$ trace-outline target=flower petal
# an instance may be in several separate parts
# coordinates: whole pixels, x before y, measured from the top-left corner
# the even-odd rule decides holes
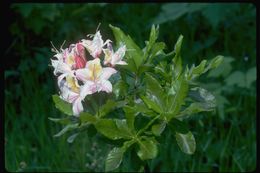
[[[101,83],[101,91],[106,91],[104,92],[111,93],[112,91],[112,83],[111,85],[110,81],[106,80],[102,80]]]
[[[114,68],[108,67],[106,67],[102,69],[102,73],[100,77],[101,80],[105,80],[109,79],[111,75],[117,72]]]
[[[62,73],[70,73],[71,71],[71,67],[70,69],[69,65],[66,64],[61,61],[60,61],[56,64],[57,66],[56,67],[56,71]]]
[[[59,60],[62,60],[63,56],[63,54],[62,53],[58,53],[53,56],[55,57]]]
[[[81,102],[82,100],[80,98],[76,99],[73,103],[73,107],[72,105],[73,114],[76,116],[80,116],[79,115],[83,110],[83,106]]]
[[[107,63],[111,63],[112,56],[113,52],[109,49],[103,49],[103,51],[105,55],[104,61],[104,65],[109,64]]]
[[[86,68],[90,71],[90,79],[88,80],[98,80],[98,79],[102,73],[102,67],[100,63],[100,59],[98,58],[95,59],[87,62]]]
[[[71,103],[73,103],[78,97],[79,99],[79,94],[72,91],[66,86],[62,86],[64,87],[61,87],[61,98],[65,101]]]
[[[91,71],[89,69],[85,68],[83,69],[79,69],[75,71],[76,78],[79,80],[83,81],[84,82],[91,79]]]
[[[116,51],[112,57],[111,65],[112,64],[113,65],[120,61],[121,61],[125,54],[126,48],[125,44],[124,46],[122,46]]]
[[[90,81],[86,81],[84,85],[81,87],[80,92],[80,96],[83,101],[84,99],[84,98],[88,95],[95,93],[97,91],[96,87],[97,88],[94,82]]]
[[[61,74],[58,78],[58,86],[61,87],[61,81],[69,74],[67,73],[63,73],[65,74]]]
[[[128,64],[124,61],[120,61],[115,64],[122,65],[126,65]]]

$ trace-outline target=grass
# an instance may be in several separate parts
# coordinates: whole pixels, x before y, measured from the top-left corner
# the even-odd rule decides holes
[[[104,160],[110,146],[100,143],[99,139],[82,134],[78,136],[72,144],[66,141],[69,134],[56,139],[52,136],[61,129],[61,126],[49,121],[47,117],[58,117],[65,116],[56,110],[50,96],[58,92],[52,72],[48,66],[51,55],[49,48],[49,40],[54,39],[54,42],[62,42],[64,38],[73,39],[89,30],[93,30],[97,26],[95,21],[102,21],[103,30],[108,29],[108,22],[118,26],[135,39],[139,45],[144,45],[143,40],[147,39],[152,19],[161,13],[160,6],[165,4],[134,5],[125,4],[121,6],[113,4],[103,6],[79,5],[75,4],[71,7],[60,4],[52,10],[64,18],[55,23],[51,20],[51,16],[44,18],[44,7],[37,11],[33,11],[31,15],[36,15],[35,20],[29,16],[27,21],[19,20],[24,18],[24,7],[15,13],[17,18],[14,22],[12,34],[18,41],[8,54],[9,56],[16,57],[17,61],[7,68],[5,72],[5,113],[4,117],[5,151],[5,168],[9,171],[49,172],[58,171],[74,172],[87,171],[102,171]],[[256,88],[253,82],[250,88],[240,88],[236,86],[231,86],[221,92],[221,96],[225,97],[230,102],[223,107],[224,119],[220,117],[218,112],[198,114],[187,121],[196,139],[197,145],[197,150],[193,156],[186,155],[180,151],[174,138],[167,136],[165,143],[160,145],[159,156],[155,159],[147,162],[150,171],[173,171],[179,172],[186,171],[190,172],[197,171],[215,171],[224,172],[229,171],[236,172],[253,171],[256,167]],[[173,21],[168,21],[160,26],[160,40],[165,41],[169,47],[172,47],[181,32],[184,36],[183,60],[187,63],[196,62],[204,58],[210,58],[214,55],[221,54],[234,57],[236,61],[232,62],[232,72],[237,70],[244,71],[255,66],[255,14],[248,13],[252,7],[248,4],[240,4],[238,10],[226,16],[215,28],[211,27],[209,21],[198,13],[185,15]],[[136,157],[129,151],[122,166],[118,171],[133,171],[139,167],[135,165]],[[224,78],[209,79],[205,77],[201,80],[207,82],[217,82],[225,86]],[[43,30],[33,28],[32,23],[37,21],[36,25],[44,25]],[[82,23],[78,16],[86,17],[89,25]],[[70,9],[73,13],[65,21],[64,16]],[[217,40],[209,45],[206,44],[209,39]],[[46,39],[42,36],[45,30],[50,30],[50,33],[45,33]],[[249,60],[245,63],[243,56],[248,56]],[[191,21],[202,21],[192,23],[193,27],[189,27]],[[109,31],[106,37],[112,33]],[[216,89],[218,85],[212,86]],[[84,13],[89,10],[89,14]],[[80,31],[75,31],[77,27]]]

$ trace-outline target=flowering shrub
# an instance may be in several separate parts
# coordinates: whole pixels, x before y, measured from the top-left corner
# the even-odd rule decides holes
[[[54,118],[48,118],[51,120],[66,125],[55,137],[61,136],[68,131],[72,131],[75,133],[68,138],[68,142],[72,142],[79,133],[86,129],[86,133],[90,133],[89,129],[94,127],[96,131],[111,140],[119,141],[120,145],[115,147],[111,150],[106,158],[105,165],[105,170],[110,171],[116,169],[122,161],[124,154],[130,146],[137,145],[136,149],[136,153],[141,160],[154,159],[158,154],[158,142],[156,139],[168,128],[175,137],[178,145],[183,152],[187,154],[194,154],[196,147],[195,139],[184,122],[184,120],[196,113],[204,111],[213,111],[216,105],[215,97],[208,91],[200,87],[196,82],[196,78],[210,70],[217,67],[222,61],[222,56],[218,56],[210,61],[204,60],[197,66],[193,65],[184,69],[183,70],[180,52],[183,38],[182,34],[177,41],[174,50],[169,53],[164,53],[165,43],[156,41],[159,33],[159,27],[152,26],[149,41],[145,42],[146,46],[142,49],[128,36],[117,27],[110,25],[116,40],[116,50],[111,40],[103,41],[99,30],[93,35],[88,35],[89,39],[84,39],[77,43],[69,46],[69,48],[58,50],[54,48],[55,54],[51,62],[54,69],[54,73],[57,77],[60,95],[53,95],[53,99],[57,108],[69,116],[60,119]],[[140,124],[138,127],[136,121],[139,117]]]

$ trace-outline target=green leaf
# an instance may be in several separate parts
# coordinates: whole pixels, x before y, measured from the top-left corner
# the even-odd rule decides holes
[[[193,66],[192,67],[188,72],[187,70],[188,74],[188,76],[186,73],[187,77],[186,75],[187,80],[191,80],[199,76],[204,73],[205,73],[211,69],[217,68],[223,61],[223,56],[219,55],[218,55],[209,62],[205,68],[205,66],[207,61],[205,60],[204,60],[199,64],[201,65],[195,66],[197,67]]]
[[[183,152],[187,154],[189,154],[189,155],[194,153],[196,149],[196,144],[195,139],[192,133],[189,131],[188,133],[184,134],[183,134],[176,132],[175,135],[177,143],[181,150]]]
[[[159,34],[159,26],[158,24],[155,28],[155,25],[152,25],[152,26],[149,39],[150,48],[151,48],[157,39]]]
[[[74,124],[69,124],[64,127],[61,131],[54,135],[54,137],[59,137],[64,134],[68,131],[70,131],[77,128],[78,127],[78,123]]]
[[[129,136],[129,139],[132,135],[133,137],[133,135],[129,127],[128,126],[127,121],[124,119],[117,119],[115,120],[117,128],[119,129],[121,133],[123,133],[128,136]]]
[[[195,103],[192,103],[185,109],[177,115],[174,117],[179,118],[186,118],[193,114],[204,111],[210,111],[214,110],[217,104],[216,105],[216,101],[215,96],[208,91],[203,88],[197,87],[193,88],[192,88],[189,93],[190,98],[196,101]]]
[[[88,122],[90,123],[94,123],[98,120],[97,119],[94,115],[89,114],[91,113],[84,112],[80,114],[79,119],[80,119],[82,123]]]
[[[156,141],[152,138],[146,138],[143,140],[138,140],[139,148],[138,152],[137,153],[137,154],[140,158],[142,160],[152,159],[156,157],[158,153],[158,150],[156,145]]]
[[[217,68],[213,69],[208,73],[208,77],[221,77],[219,76],[226,77],[232,70],[232,66],[231,64],[234,60],[234,58],[230,57],[226,57],[226,55],[223,59],[223,61],[220,67],[219,65]]]
[[[215,109],[215,105],[210,104],[212,103],[202,102],[197,102],[193,103],[188,107],[179,114],[176,116],[174,117],[179,118],[188,118],[189,116],[194,114],[197,113],[205,111],[211,111]]]
[[[115,170],[116,169],[119,167],[122,161],[123,155],[126,150],[134,143],[136,142],[133,140],[131,140],[129,141],[124,142],[123,146],[120,148],[116,147],[111,150],[108,155],[105,162],[105,170],[106,172]]]
[[[95,126],[98,132],[99,132],[108,138],[112,139],[113,140],[121,139],[122,138],[128,139],[130,138],[129,135],[126,134],[118,129],[117,124],[116,126],[116,121],[111,119],[102,119],[98,120],[95,124]]]
[[[52,97],[56,107],[58,109],[64,113],[68,115],[73,115],[72,106],[70,103],[66,102],[63,100],[57,95],[53,95]]]
[[[158,113],[162,113],[162,109],[158,105],[158,103],[157,105],[158,101],[155,101],[153,97],[149,97],[151,98],[144,96],[140,96],[140,97],[144,102],[148,108],[153,110]]]
[[[174,51],[175,55],[173,59],[174,67],[174,74],[175,78],[179,78],[177,77],[181,74],[182,70],[182,62],[180,54],[181,47],[182,43],[183,37],[184,36],[180,35],[175,45]]]
[[[164,54],[163,49],[165,49],[166,46],[164,42],[156,42],[158,43],[154,43],[153,47],[151,48],[150,53],[148,58],[150,58],[147,60],[149,64],[150,63],[154,60],[155,57],[159,55],[163,55]]]
[[[126,53],[127,61],[129,64],[128,59],[133,59],[136,66],[136,68],[137,70],[142,63],[143,61],[143,53],[142,51],[136,44],[129,35],[127,37],[124,33],[120,28],[113,26],[111,24],[109,25],[112,30],[118,45],[121,43],[125,44],[128,51]]]
[[[123,109],[125,113],[126,119],[127,124],[128,126],[131,130],[135,130],[134,124],[135,116],[140,112],[135,111],[137,110],[129,106],[125,106]]]
[[[122,80],[120,80],[114,85],[113,86],[113,93],[115,94],[116,98],[118,98],[123,97],[127,95],[127,91],[128,87],[127,83]]]
[[[148,61],[151,62],[151,61],[155,55],[159,53],[160,51],[161,53],[161,50],[165,48],[165,44],[162,42],[156,43],[157,37],[158,39],[159,31],[159,25],[155,28],[154,24],[151,29],[149,40],[150,41],[146,42],[147,44],[144,50],[145,50],[144,53],[144,60],[147,60],[148,56],[149,57]]]
[[[100,107],[99,112],[99,116],[102,117],[104,116],[115,109],[121,107],[126,103],[123,101],[116,102],[112,100],[107,100],[107,102],[105,104]]]
[[[138,71],[138,75],[137,73],[138,76],[146,73],[147,72],[152,72],[154,67],[153,65],[145,64],[143,65],[141,65]]]
[[[186,98],[188,91],[188,84],[184,77],[182,76],[184,75],[180,76],[180,79],[172,83],[175,89],[174,89],[176,94],[174,96],[170,95],[168,97],[168,104],[167,104],[169,115],[170,115],[169,118],[170,119],[175,116],[177,115],[180,110],[183,103],[184,103],[184,99]]]
[[[75,139],[79,134],[80,133],[76,133],[72,135],[68,138],[67,139],[68,144],[69,143],[73,143],[73,142]]]
[[[128,57],[127,55],[128,59],[126,59],[126,61],[128,65],[121,66],[121,68],[126,69],[129,71],[136,73],[138,73],[138,69],[137,68],[134,60],[130,54]]]
[[[160,107],[160,109],[162,109],[163,110],[165,106],[166,102],[165,103],[166,95],[164,93],[163,89],[158,81],[152,76],[147,73],[146,74],[144,79],[146,83],[146,91],[150,93],[150,97],[151,95]],[[156,98],[156,99],[154,98],[155,96]]]
[[[200,87],[194,87],[193,89],[192,87],[189,93],[189,96],[194,100],[196,101],[203,102],[210,104],[211,104],[212,107],[215,107],[216,103],[215,96],[205,89]]]
[[[183,39],[183,35],[180,35],[175,45],[174,51],[176,55],[177,58],[180,54],[180,52],[182,44]]]
[[[115,148],[112,149],[109,153],[106,159],[105,164],[105,170],[106,172],[111,171],[119,167],[120,163],[121,164],[124,152],[124,150],[120,148],[115,147]]]
[[[198,66],[193,69],[193,74],[201,74],[204,70],[205,66],[207,62],[208,61],[205,60],[201,61],[201,62]]]
[[[161,134],[164,130],[166,126],[166,122],[164,121],[162,121],[158,124],[156,124],[152,126],[152,131],[154,135],[158,136],[162,135]]]
[[[156,113],[142,102],[138,104],[134,104],[136,105],[133,107],[135,109],[136,113],[135,115],[138,115],[136,114],[141,113],[151,117],[154,116],[155,116],[158,114]]]
[[[71,118],[70,117],[60,118],[56,118],[48,117],[48,119],[54,122],[55,122],[66,125],[66,124],[70,124],[71,122]]]
[[[155,29],[155,26],[156,25],[152,25],[151,31],[150,33],[149,42],[148,40],[145,52],[145,59],[146,57],[150,51],[158,37],[159,33],[159,26],[158,24]]]
[[[211,60],[208,66],[210,66],[207,68],[212,69],[216,68],[223,62],[223,58],[225,58],[221,55],[219,55],[217,56]]]

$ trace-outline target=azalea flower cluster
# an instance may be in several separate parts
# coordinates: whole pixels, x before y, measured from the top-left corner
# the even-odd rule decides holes
[[[112,47],[111,40],[107,40],[104,42],[99,30],[93,35],[88,35],[89,39],[83,39],[79,42],[75,44],[71,44],[67,49],[60,48],[59,52],[54,46],[54,52],[56,53],[51,61],[51,63],[54,68],[54,75],[58,76],[58,86],[60,90],[60,98],[67,102],[72,104],[72,108],[74,116],[78,116],[84,109],[82,103],[86,96],[98,92],[103,91],[108,93],[112,92],[112,85],[109,79],[113,74],[117,73],[117,71],[114,67],[117,65],[127,65],[127,63],[121,59],[125,56],[126,49],[125,45],[120,46],[118,50],[114,52]],[[89,52],[88,56],[86,52]]]

